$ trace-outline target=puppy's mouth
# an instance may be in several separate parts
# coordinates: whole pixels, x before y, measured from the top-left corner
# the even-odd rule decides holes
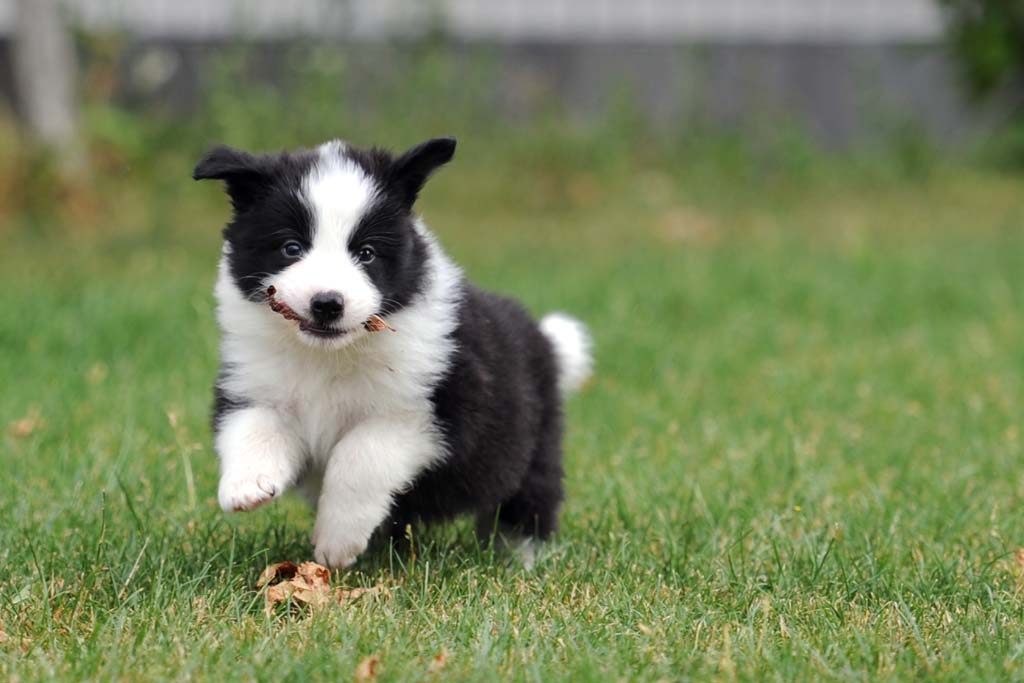
[[[266,291],[267,302],[272,310],[288,320],[298,322],[300,331],[321,339],[327,340],[340,338],[352,330],[323,326],[307,319],[300,315],[286,303],[275,298],[276,290],[275,286],[269,286]],[[363,323],[362,327],[369,332],[376,332],[387,330],[394,332],[393,328],[378,315],[374,314]]]
[[[299,321],[299,330],[303,332],[322,339],[336,339],[346,334],[348,330],[320,326],[313,322],[303,319]]]

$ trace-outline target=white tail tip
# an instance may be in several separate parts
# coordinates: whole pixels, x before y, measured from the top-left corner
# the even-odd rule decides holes
[[[579,389],[592,376],[593,362],[591,353],[592,343],[588,330],[583,323],[569,316],[559,313],[552,313],[543,317],[540,322],[540,329],[552,344],[558,367],[558,386],[564,396]]]

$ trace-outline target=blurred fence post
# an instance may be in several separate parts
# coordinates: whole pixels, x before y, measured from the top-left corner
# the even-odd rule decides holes
[[[32,135],[46,145],[71,157],[76,154],[73,149],[76,135],[76,98],[75,87],[77,64],[72,37],[61,15],[61,10],[57,0],[16,0],[15,34],[13,44],[13,63],[18,102],[24,122]]]

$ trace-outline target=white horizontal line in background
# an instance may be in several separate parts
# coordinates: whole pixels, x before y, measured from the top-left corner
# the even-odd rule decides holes
[[[231,37],[285,38],[301,35],[328,35],[373,38],[414,35],[432,27],[459,38],[471,40],[620,41],[657,42],[684,40],[785,42],[806,41],[832,42],[929,41],[940,36],[943,19],[933,0],[62,0],[74,22],[88,29],[121,30],[147,38],[212,39]],[[15,0],[0,0],[0,35],[11,32]]]

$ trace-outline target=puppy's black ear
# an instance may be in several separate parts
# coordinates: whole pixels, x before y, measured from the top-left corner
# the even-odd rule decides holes
[[[416,146],[403,154],[394,161],[389,175],[392,187],[400,194],[407,206],[411,207],[428,178],[435,170],[452,159],[456,146],[456,139],[451,137],[433,139]]]
[[[268,170],[265,161],[247,152],[222,145],[210,150],[198,163],[193,172],[193,180],[217,179],[225,181],[225,188],[237,212],[243,210],[259,197],[268,183]]]

